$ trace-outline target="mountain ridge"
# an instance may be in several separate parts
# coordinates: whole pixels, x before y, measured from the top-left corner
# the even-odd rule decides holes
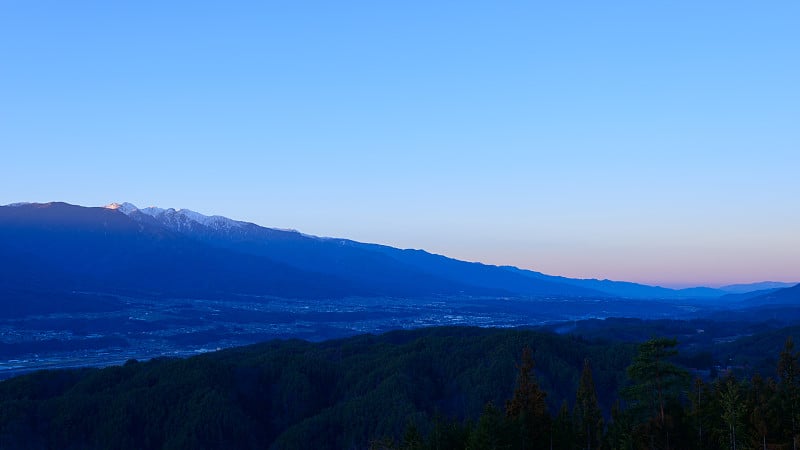
[[[480,278],[484,286],[497,288],[506,283],[511,283],[524,292],[533,295],[547,293],[547,290],[524,288],[525,282],[517,277],[510,277],[501,273],[501,269],[527,278],[533,278],[552,287],[554,283],[558,285],[564,284],[572,286],[578,289],[561,288],[569,295],[595,295],[631,298],[668,298],[672,299],[721,297],[725,292],[705,287],[677,290],[621,281],[586,279],[573,279],[559,276],[555,276],[509,266],[498,266],[477,262],[467,262],[417,249],[401,249],[381,244],[363,243],[346,239],[330,238],[306,235],[293,230],[277,230],[273,228],[262,227],[248,222],[237,221],[219,216],[206,216],[187,209],[166,209],[151,207],[144,209],[156,212],[146,214],[156,217],[172,217],[182,215],[189,217],[196,215],[200,217],[199,222],[207,225],[210,220],[216,218],[224,219],[239,226],[254,226],[275,231],[286,231],[314,239],[326,239],[333,240],[344,246],[351,246],[378,251],[400,261],[416,266],[425,265],[426,271],[435,275],[458,279],[462,282],[474,282]],[[135,215],[136,211],[146,212],[129,203],[122,203],[127,206],[125,213],[129,215]],[[218,230],[233,228],[233,225],[210,227]],[[494,273],[487,280],[486,271]],[[479,272],[483,272],[483,278]]]
[[[64,254],[65,240],[78,238],[94,242],[103,234],[111,247],[121,245],[130,254],[155,258],[158,252],[166,252],[168,263],[161,264],[163,270],[175,270],[171,265],[189,265],[198,269],[198,274],[216,267],[227,281],[207,282],[207,286],[238,288],[232,280],[238,280],[253,291],[271,295],[288,296],[295,287],[304,295],[309,295],[309,285],[326,286],[318,295],[395,296],[467,295],[476,296],[548,296],[677,299],[715,299],[731,292],[719,289],[695,288],[677,290],[622,281],[571,278],[549,275],[521,268],[463,261],[417,249],[405,249],[338,238],[312,236],[293,230],[277,229],[215,215],[210,216],[186,209],[150,207],[139,208],[130,203],[112,203],[103,207],[84,207],[60,202],[5,205],[0,208],[0,251],[19,252],[20,248],[9,236],[10,230],[25,234],[20,228],[26,219],[29,232],[37,231],[49,235],[49,245],[62,252],[61,256],[37,252],[40,246],[28,238],[28,248],[23,253],[52,268],[52,272],[72,281],[77,264],[66,264],[70,253]],[[94,247],[94,257],[114,268],[113,256]],[[236,267],[240,273],[271,280],[261,283],[243,278],[226,266]],[[140,243],[142,247],[120,244],[119,239]],[[101,278],[114,272],[99,267]],[[253,273],[253,267],[263,267],[266,272]],[[184,289],[191,281],[185,272]],[[77,266],[88,270],[86,260]],[[194,255],[195,261],[188,261],[186,255]],[[747,291],[743,286],[732,286],[740,291]],[[132,268],[146,264],[140,262],[127,268]],[[79,234],[64,233],[68,228]],[[52,240],[60,233],[62,241]],[[87,253],[88,248],[72,250]],[[767,282],[752,285],[763,287]]]

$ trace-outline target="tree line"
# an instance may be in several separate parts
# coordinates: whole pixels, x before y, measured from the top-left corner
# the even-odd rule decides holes
[[[738,450],[757,449],[797,449],[800,444],[800,352],[794,350],[793,338],[788,337],[778,357],[776,368],[777,378],[764,378],[759,374],[740,379],[729,372],[713,380],[692,379],[688,371],[672,362],[677,356],[677,339],[653,338],[639,345],[637,354],[626,370],[628,380],[608,414],[604,414],[599,405],[590,360],[585,359],[572,405],[565,399],[555,414],[550,414],[545,401],[547,393],[538,385],[531,347],[523,348],[513,395],[501,406],[488,402],[476,422],[447,419],[439,416],[430,424],[409,423],[400,441],[388,437],[372,440],[370,448],[374,450],[483,449],[569,450],[702,449]],[[425,437],[420,432],[421,427],[431,430]]]
[[[776,353],[775,377],[721,375],[719,379],[693,379],[680,364],[691,359],[676,354],[675,339],[650,339],[640,344],[594,339],[530,330],[485,329],[469,327],[434,327],[314,343],[296,340],[274,341],[186,358],[160,358],[100,369],[42,371],[0,382],[0,448],[59,449],[111,448],[124,449],[207,448],[344,449],[385,448],[430,449],[640,449],[795,449],[795,440],[800,431],[800,380],[798,354],[789,340],[781,353],[774,343],[765,344],[765,353]]]

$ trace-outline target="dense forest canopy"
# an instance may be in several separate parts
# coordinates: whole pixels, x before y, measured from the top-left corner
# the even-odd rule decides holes
[[[716,379],[682,366],[675,339],[653,338],[639,344],[538,331],[445,327],[362,336],[316,344],[297,340],[271,342],[210,353],[186,359],[157,359],[101,369],[42,371],[0,382],[0,448],[419,448],[675,448],[791,448],[800,428],[800,365],[791,340],[781,349],[772,349],[772,372],[744,377],[723,370]]]

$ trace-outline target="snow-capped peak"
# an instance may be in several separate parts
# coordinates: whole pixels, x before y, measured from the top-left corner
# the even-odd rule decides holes
[[[139,212],[154,217],[158,216],[165,213],[170,212],[174,213],[175,209],[170,208],[168,209],[164,209],[153,206],[140,209]]]
[[[193,228],[195,223],[217,230],[228,230],[242,226],[246,223],[237,221],[221,216],[207,216],[188,209],[177,209],[171,208],[165,209],[154,206],[139,209],[135,205],[126,202],[124,203],[112,203],[105,208],[118,210],[123,213],[129,216],[136,212],[149,216],[153,218],[172,229],[181,230],[187,230]]]
[[[120,203],[112,203],[104,207],[107,209],[117,210],[127,215],[131,214],[133,212],[139,210],[136,206],[132,204],[127,202]]]
[[[215,229],[225,229],[238,228],[244,225],[244,222],[236,221],[219,215],[209,216],[187,209],[180,209],[175,212],[193,221]]]

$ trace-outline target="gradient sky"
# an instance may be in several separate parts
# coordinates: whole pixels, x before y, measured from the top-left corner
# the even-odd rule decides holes
[[[181,207],[304,232],[427,250],[469,260],[514,265],[558,275],[620,279],[675,286],[772,280],[800,282],[800,1],[541,2],[389,1],[341,2],[52,1],[0,0],[0,204],[24,201],[61,201],[92,206],[125,200],[141,206]]]

